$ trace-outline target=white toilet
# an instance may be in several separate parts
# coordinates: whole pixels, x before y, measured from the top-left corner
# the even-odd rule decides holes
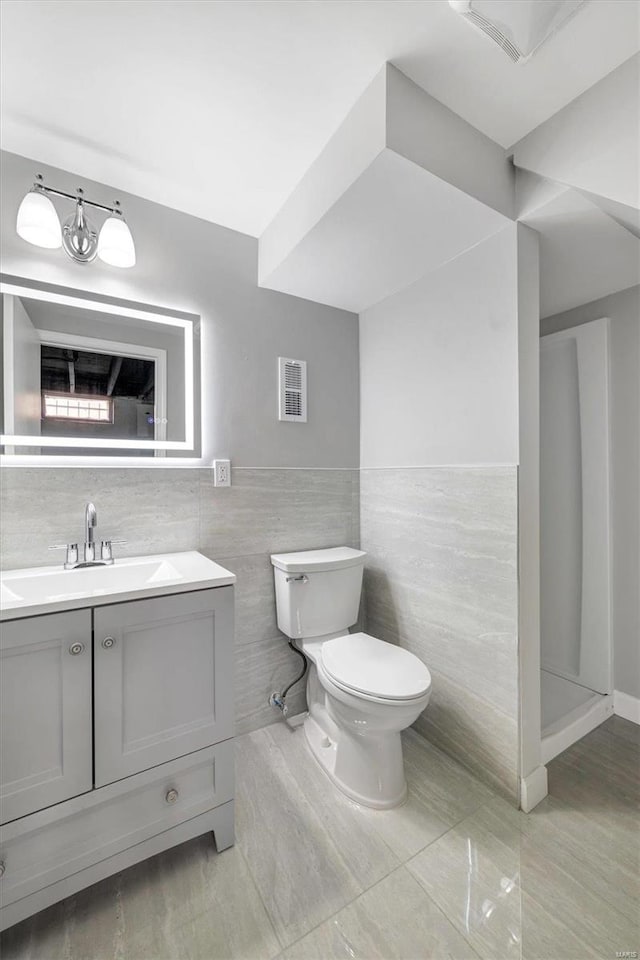
[[[363,633],[348,634],[347,629],[357,621],[361,591],[365,552],[345,547],[273,555],[278,626],[310,660],[307,684],[308,716],[304,723],[305,735],[313,753],[334,783],[347,795],[363,805],[386,809],[401,804],[406,795],[400,732],[413,723],[428,704],[432,681],[428,669],[418,658],[406,650]]]

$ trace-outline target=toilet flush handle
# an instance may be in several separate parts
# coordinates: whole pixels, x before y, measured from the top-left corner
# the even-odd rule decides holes
[[[286,582],[293,582],[308,583],[309,579],[306,575],[302,574],[297,576],[290,576],[286,577]]]

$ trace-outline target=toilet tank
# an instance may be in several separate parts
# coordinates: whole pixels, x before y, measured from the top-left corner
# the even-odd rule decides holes
[[[345,631],[357,621],[361,592],[365,552],[346,547],[333,548],[285,554],[271,555],[274,571],[278,628],[290,639],[310,638]]]

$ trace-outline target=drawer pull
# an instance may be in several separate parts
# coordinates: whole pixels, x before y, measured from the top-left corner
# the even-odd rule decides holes
[[[70,645],[69,649],[69,653],[75,656],[80,654],[84,651],[85,647],[84,643],[79,642],[75,642]]]
[[[165,796],[165,799],[168,804],[172,804],[176,803],[179,797],[179,794],[177,790],[172,788],[173,789],[168,790]]]
[[[115,645],[115,641],[113,637],[109,636],[102,639],[102,647],[106,649],[111,649]]]
[[[4,861],[0,861],[0,878],[4,877],[6,866],[5,868],[5,863]]]

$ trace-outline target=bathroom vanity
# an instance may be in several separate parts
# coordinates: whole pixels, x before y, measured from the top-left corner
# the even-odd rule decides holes
[[[47,567],[3,573],[0,647],[1,721],[0,806],[0,930],[81,889],[163,850],[211,830],[219,852],[234,843],[233,704],[233,574],[195,552],[119,560],[113,566],[70,570]]]

